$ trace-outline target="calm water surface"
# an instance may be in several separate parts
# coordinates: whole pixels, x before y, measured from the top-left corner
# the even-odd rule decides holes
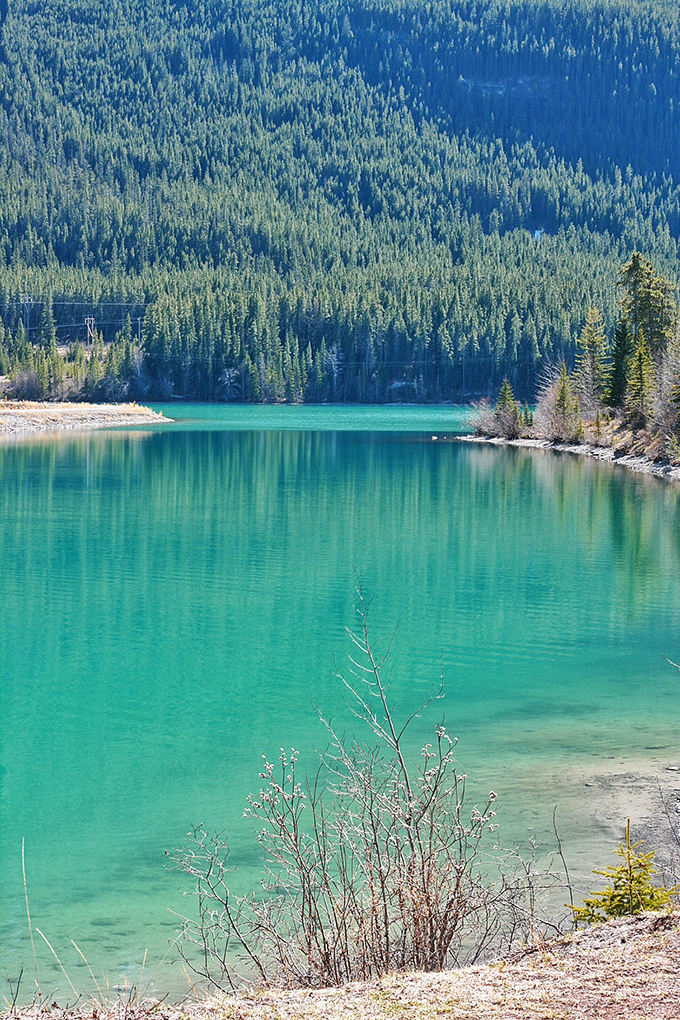
[[[186,982],[172,954],[162,963],[180,913],[192,908],[163,859],[194,822],[230,832],[239,883],[254,881],[258,855],[243,810],[246,794],[257,786],[261,755],[293,744],[314,769],[314,747],[324,744],[313,703],[344,725],[351,725],[332,667],[347,651],[345,627],[353,623],[353,564],[375,598],[372,610],[376,636],[399,625],[393,656],[395,705],[405,712],[437,681],[442,657],[447,680],[446,721],[460,737],[459,757],[477,791],[498,790],[502,838],[508,841],[548,833],[556,795],[570,796],[562,834],[578,868],[612,838],[588,787],[565,791],[564,778],[575,765],[590,770],[635,761],[663,765],[680,758],[680,683],[660,654],[680,655],[680,488],[569,456],[442,442],[464,426],[464,413],[454,408],[167,407],[163,411],[179,420],[163,429],[104,432],[7,444],[0,448],[0,567],[2,571],[0,781],[0,974],[17,975],[22,962],[31,970],[21,868],[23,836],[33,923],[50,939],[76,983],[88,984],[71,938],[111,983],[137,980],[146,948],[152,989],[178,994]],[[66,999],[65,983],[41,939],[37,949],[44,980]],[[418,720],[411,749],[430,739],[432,718]]]

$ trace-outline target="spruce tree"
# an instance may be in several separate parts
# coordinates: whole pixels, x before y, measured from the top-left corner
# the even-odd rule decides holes
[[[574,394],[572,384],[566,368],[566,363],[563,359],[557,383],[555,394],[555,410],[558,421],[562,428],[564,438],[572,438],[577,431],[580,420],[580,407],[578,397]]]
[[[35,359],[36,399],[43,400],[49,396],[50,389],[49,368],[47,356],[42,349],[38,349]]]
[[[55,321],[52,308],[52,299],[50,295],[43,303],[40,315],[38,327],[38,340],[41,345],[46,348],[53,346],[57,347],[57,334]]]
[[[515,438],[520,434],[521,416],[520,406],[515,399],[509,380],[505,377],[499,393],[494,415],[498,433],[506,438]]]
[[[505,377],[501,386],[496,406],[496,412],[511,410],[514,407],[516,403],[511,385],[507,377]]]
[[[616,326],[611,347],[611,369],[606,397],[607,404],[615,409],[623,407],[628,386],[628,380],[634,348],[634,339],[626,317],[622,315]]]
[[[596,410],[604,395],[610,372],[608,357],[605,325],[599,310],[593,306],[588,312],[585,324],[577,340],[578,348],[574,378],[575,385],[586,413],[591,414]]]
[[[258,402],[261,398],[261,387],[259,374],[249,355],[246,353],[243,364],[243,374],[244,378],[243,385],[247,399],[253,402]]]
[[[626,415],[629,422],[636,427],[644,427],[653,410],[654,388],[654,368],[651,352],[645,336],[644,329],[640,327],[635,351],[632,359],[626,398]]]
[[[640,310],[642,321],[647,339],[653,354],[657,356],[665,350],[669,340],[674,334],[678,316],[678,311],[674,296],[676,286],[660,275],[652,272],[648,285],[643,293]]]
[[[678,319],[678,308],[675,299],[675,285],[663,276],[655,272],[652,262],[636,251],[619,271],[617,284],[624,292],[621,304],[623,315],[628,318],[636,345],[638,340],[640,330],[644,328],[650,349],[657,355],[664,350],[675,329]]]
[[[643,257],[639,251],[635,251],[627,262],[619,269],[617,285],[624,291],[621,303],[623,316],[627,318],[631,326],[635,343],[637,343],[638,335],[643,316],[644,294],[649,287],[653,273],[652,263]]]
[[[654,885],[650,878],[657,873],[653,865],[656,851],[636,852],[643,842],[630,843],[630,819],[628,819],[625,832],[625,846],[621,843],[614,853],[622,859],[621,865],[594,870],[594,874],[610,879],[611,883],[601,892],[584,899],[584,906],[579,908],[570,905],[576,921],[583,921],[589,924],[605,922],[613,917],[632,916],[647,910],[655,911],[670,905],[671,897],[680,891],[680,885],[669,888]]]
[[[600,445],[601,443],[603,431],[603,425],[601,412],[599,407],[596,414],[594,425],[595,425],[595,440],[597,445]]]

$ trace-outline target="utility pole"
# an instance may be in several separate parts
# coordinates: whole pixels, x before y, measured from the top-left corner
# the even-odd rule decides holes
[[[23,308],[24,328],[28,337],[30,321],[30,308],[33,303],[33,297],[27,294],[21,294],[21,301]]]
[[[91,316],[85,318],[85,325],[87,332],[87,345],[90,346],[94,338],[95,318]]]

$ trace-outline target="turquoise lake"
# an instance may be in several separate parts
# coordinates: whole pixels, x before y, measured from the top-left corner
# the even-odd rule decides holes
[[[242,887],[257,881],[258,848],[243,811],[248,792],[257,790],[262,755],[276,756],[282,745],[297,747],[311,772],[324,739],[314,704],[345,728],[353,725],[333,669],[349,651],[345,628],[353,624],[354,567],[374,600],[371,610],[375,637],[398,628],[393,651],[393,700],[398,712],[409,712],[437,681],[443,660],[447,698],[415,723],[412,747],[414,757],[443,711],[475,796],[496,789],[501,842],[549,839],[554,804],[559,804],[563,841],[575,874],[585,876],[621,833],[626,818],[613,815],[588,777],[636,768],[663,771],[680,760],[680,676],[662,657],[680,657],[680,487],[569,455],[449,442],[467,427],[463,408],[232,407],[168,405],[162,411],[177,420],[165,426],[6,441],[0,448],[0,568],[2,572],[0,778],[0,977],[32,974],[21,863],[23,837],[32,921],[48,937],[77,986],[91,987],[72,938],[111,986],[139,981],[143,955],[150,991],[179,997],[189,986],[168,943],[179,926],[176,915],[193,910],[164,857],[196,822],[229,834]],[[73,997],[45,943],[35,936],[42,984],[60,1002]]]

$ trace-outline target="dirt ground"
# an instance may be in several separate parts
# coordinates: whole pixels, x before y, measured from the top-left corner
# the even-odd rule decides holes
[[[16,1014],[24,1020],[36,1020],[40,1015],[47,1020],[142,1020],[145,1016],[170,1020],[380,1020],[568,1020],[680,1020],[680,914],[668,915],[651,914],[618,919],[560,939],[529,948],[509,959],[437,974],[394,973],[372,982],[312,991],[267,990],[234,996],[213,997],[197,1003],[174,1006],[151,1002],[135,1004],[122,999],[106,1008],[91,1003],[76,1010],[60,1009],[55,1004],[47,1011],[36,1008]]]

